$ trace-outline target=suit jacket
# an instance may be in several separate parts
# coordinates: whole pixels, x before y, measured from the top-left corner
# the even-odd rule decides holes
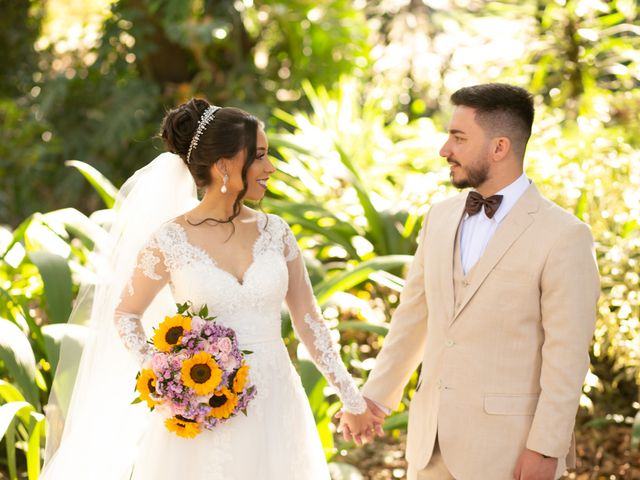
[[[421,377],[410,405],[406,459],[417,469],[425,468],[431,457],[436,436],[446,465],[457,479],[510,480],[518,457],[525,447],[559,459],[557,477],[574,461],[573,430],[582,386],[589,364],[589,348],[594,329],[596,304],[600,289],[590,229],[576,218],[543,197],[532,183],[502,221],[477,264],[459,307],[454,306],[453,275],[453,256],[456,233],[464,210],[466,192],[434,205],[425,217],[417,249],[387,337],[363,391],[365,396],[391,409],[400,403],[406,382],[421,362]]]

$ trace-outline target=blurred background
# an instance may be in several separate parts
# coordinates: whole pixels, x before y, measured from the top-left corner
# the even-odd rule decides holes
[[[536,118],[525,167],[544,194],[592,226],[603,284],[591,354],[592,366],[585,382],[577,421],[578,468],[565,478],[592,479],[640,479],[640,223],[640,2],[636,0],[474,0],[278,1],[238,0],[0,0],[0,437],[0,479],[38,478],[45,433],[43,412],[62,339],[78,334],[65,325],[80,282],[91,280],[96,261],[91,250],[101,240],[116,191],[125,179],[163,150],[156,136],[165,111],[197,95],[218,105],[242,107],[264,120],[278,170],[262,209],[280,214],[291,224],[303,248],[318,299],[356,379],[364,382],[385,336],[424,213],[432,203],[453,194],[446,164],[438,155],[451,109],[448,96],[459,87],[496,80],[524,87],[535,94]],[[412,378],[399,409],[386,422],[387,436],[360,450],[336,436],[332,417],[339,407],[336,397],[297,345],[287,320],[282,332],[302,377],[335,479],[400,479],[405,477],[404,446],[408,406],[418,375]]]

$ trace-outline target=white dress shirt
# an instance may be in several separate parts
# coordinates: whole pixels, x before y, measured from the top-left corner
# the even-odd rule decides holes
[[[466,275],[474,266],[484,252],[488,243],[496,231],[500,223],[506,216],[518,200],[527,189],[531,182],[524,173],[519,178],[509,185],[495,194],[504,196],[497,211],[491,219],[486,216],[484,208],[476,215],[469,216],[466,212],[462,220],[460,242],[461,261],[464,274]]]

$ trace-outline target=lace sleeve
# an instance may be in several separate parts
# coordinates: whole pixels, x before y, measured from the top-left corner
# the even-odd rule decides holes
[[[124,345],[137,359],[141,364],[151,352],[141,320],[143,313],[161,289],[169,281],[169,272],[165,266],[164,255],[156,241],[153,237],[139,253],[134,271],[122,295],[114,316],[116,329]]]
[[[332,340],[330,331],[326,324],[316,301],[305,265],[294,235],[287,226],[285,230],[285,249],[284,254],[287,261],[289,276],[289,286],[286,298],[287,305],[291,313],[292,323],[297,336],[304,344],[310,353],[315,364],[329,382],[337,391],[346,411],[356,414],[360,414],[366,411],[367,406],[365,401],[343,363],[340,356],[338,345]]]

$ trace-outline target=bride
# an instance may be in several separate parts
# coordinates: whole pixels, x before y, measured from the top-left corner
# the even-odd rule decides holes
[[[49,426],[47,452],[41,479],[65,480],[82,479],[138,480],[187,478],[191,480],[309,480],[330,478],[325,457],[301,381],[289,358],[280,335],[281,305],[285,300],[297,335],[342,401],[344,411],[355,414],[364,435],[366,426],[383,421],[372,413],[345,368],[316,303],[301,252],[288,225],[279,216],[261,213],[244,205],[244,200],[259,201],[265,194],[269,177],[276,171],[269,158],[267,139],[259,120],[240,109],[215,107],[200,99],[194,99],[167,113],[162,124],[162,135],[168,151],[134,174],[120,190],[115,207],[116,216],[110,231],[109,272],[93,290],[82,291],[71,321],[87,325],[88,330],[80,362],[64,344],[47,413]],[[189,301],[197,308],[207,304],[210,316],[235,331],[240,348],[252,351],[246,358],[257,394],[245,413],[193,438],[182,438],[166,430],[162,416],[132,402],[135,374],[150,353],[149,333],[172,305]],[[202,200],[197,202],[196,187],[204,191]]]

